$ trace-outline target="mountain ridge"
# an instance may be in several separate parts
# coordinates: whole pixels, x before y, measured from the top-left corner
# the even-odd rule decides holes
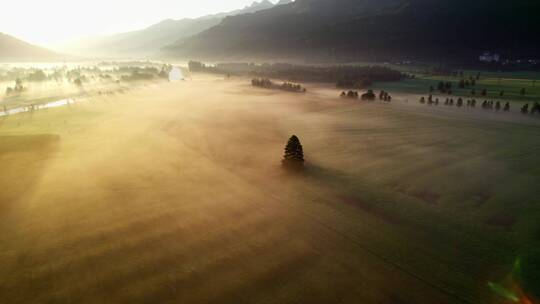
[[[203,59],[224,59],[257,58],[268,59],[289,57],[330,60],[337,58],[344,61],[413,59],[430,60],[443,59],[461,61],[474,59],[482,51],[489,50],[512,55],[533,56],[540,48],[540,44],[537,39],[531,43],[532,37],[540,32],[540,25],[533,13],[540,10],[540,2],[532,0],[500,1],[477,0],[473,2],[464,0],[443,0],[436,3],[429,0],[298,0],[292,3],[247,15],[226,17],[220,24],[165,48],[164,56]]]
[[[275,5],[267,0],[260,1],[255,1],[250,5],[243,8],[227,12],[208,15],[197,18],[168,19],[164,20],[140,30],[121,33],[100,37],[93,37],[74,42],[64,46],[68,51],[80,55],[99,57],[143,57],[152,56],[158,53],[162,47],[173,44],[180,39],[195,35],[207,29],[220,24],[222,20],[228,16],[235,15],[252,13],[271,8]]]
[[[29,43],[7,34],[1,33],[0,31],[0,61],[5,62],[28,61],[52,61],[61,60],[63,56],[62,55],[41,47]]]

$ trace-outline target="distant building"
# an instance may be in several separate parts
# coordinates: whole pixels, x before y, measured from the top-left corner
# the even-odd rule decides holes
[[[499,62],[500,60],[501,59],[499,54],[487,52],[484,52],[483,54],[479,56],[479,60],[482,62],[491,63],[495,62]]]

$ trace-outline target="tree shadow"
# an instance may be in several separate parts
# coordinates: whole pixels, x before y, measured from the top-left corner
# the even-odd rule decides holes
[[[4,211],[26,195],[33,187],[39,179],[48,160],[57,150],[60,139],[59,135],[43,134],[41,135],[13,136],[0,136],[0,162],[1,166],[0,183],[0,210]]]

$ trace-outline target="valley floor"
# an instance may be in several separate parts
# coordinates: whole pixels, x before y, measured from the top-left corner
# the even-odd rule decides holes
[[[389,105],[338,99],[338,91],[314,86],[304,95],[251,88],[246,80],[224,80],[201,75],[188,82],[160,84],[57,108],[0,118],[0,303],[412,303],[506,303],[487,284],[509,286],[521,297],[512,276],[514,262],[537,246],[540,210],[536,186],[540,183],[540,144],[539,119],[523,119],[518,113],[507,116],[443,109],[430,109],[412,104],[414,96],[394,94],[396,101]],[[305,149],[307,168],[303,174],[287,174],[279,167],[285,143],[292,134],[298,135]]]

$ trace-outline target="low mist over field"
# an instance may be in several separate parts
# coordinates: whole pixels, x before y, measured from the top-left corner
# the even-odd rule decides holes
[[[371,0],[221,1],[137,3],[74,3],[56,0],[51,3],[26,3],[27,17],[20,3],[8,3],[0,18],[0,66],[0,303],[307,303],[440,304],[449,303],[540,304],[540,155],[540,62],[534,1],[472,1]]]

